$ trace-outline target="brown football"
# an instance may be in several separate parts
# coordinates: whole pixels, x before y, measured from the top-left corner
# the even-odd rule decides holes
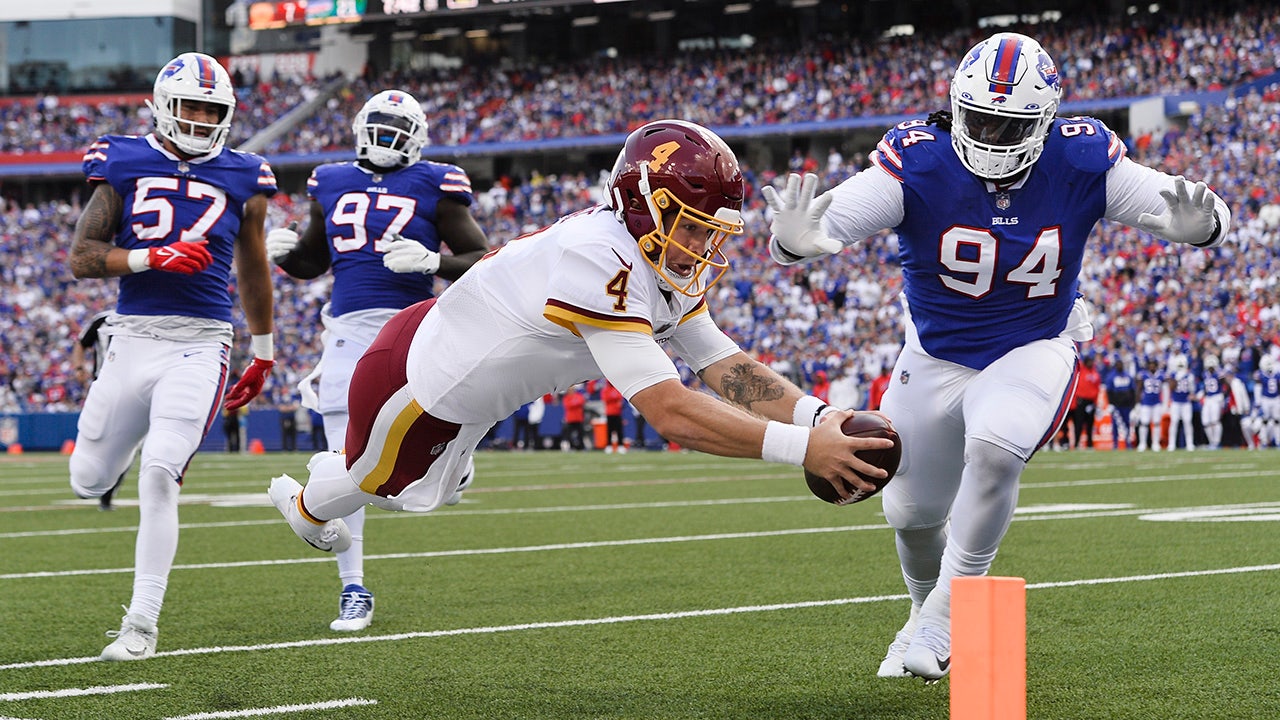
[[[860,451],[856,453],[858,457],[872,465],[885,469],[889,475],[884,480],[859,474],[861,478],[877,486],[873,492],[862,491],[846,483],[853,496],[847,500],[840,497],[833,486],[826,480],[806,470],[804,474],[807,485],[813,494],[824,501],[842,506],[857,503],[875,495],[893,478],[901,460],[901,442],[898,434],[891,424],[882,417],[873,413],[859,412],[842,423],[841,428],[845,435],[853,437],[882,437],[891,439],[895,442],[891,448]]]

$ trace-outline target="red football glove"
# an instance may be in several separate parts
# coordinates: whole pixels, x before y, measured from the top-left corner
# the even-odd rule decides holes
[[[260,393],[269,374],[274,364],[274,360],[266,360],[255,357],[252,362],[245,370],[240,379],[227,395],[224,409],[228,411],[235,410],[247,404]]]
[[[149,249],[147,264],[151,269],[187,274],[193,274],[204,271],[212,262],[213,258],[205,246],[208,241],[202,240],[198,242],[179,241],[166,246],[153,247]]]

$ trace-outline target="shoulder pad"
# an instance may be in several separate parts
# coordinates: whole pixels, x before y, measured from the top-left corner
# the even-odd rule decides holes
[[[897,124],[888,130],[877,145],[871,161],[897,179],[901,181],[905,172],[918,172],[930,170],[938,162],[937,147],[950,147],[950,134],[920,117]]]
[[[1071,166],[1080,170],[1093,173],[1104,173],[1121,160],[1127,152],[1125,145],[1103,122],[1094,118],[1082,116],[1056,119],[1051,129],[1047,143],[1060,144],[1064,158]]]

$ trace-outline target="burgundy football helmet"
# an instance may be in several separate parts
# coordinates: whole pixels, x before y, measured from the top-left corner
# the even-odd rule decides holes
[[[608,186],[608,204],[638,243],[645,258],[658,275],[660,287],[693,297],[699,296],[723,276],[729,264],[720,247],[728,237],[744,232],[740,212],[746,187],[735,154],[717,134],[694,123],[676,120],[657,120],[640,127],[628,136],[613,168]],[[708,241],[703,251],[690,250],[672,237],[676,228],[691,222],[708,230]],[[687,265],[692,258],[692,266],[682,272],[678,267]]]

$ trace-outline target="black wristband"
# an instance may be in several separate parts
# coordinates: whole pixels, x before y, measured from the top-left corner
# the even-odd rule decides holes
[[[787,250],[775,236],[771,236],[771,240],[780,255],[786,260],[793,263],[805,259],[804,256],[795,254]]]

